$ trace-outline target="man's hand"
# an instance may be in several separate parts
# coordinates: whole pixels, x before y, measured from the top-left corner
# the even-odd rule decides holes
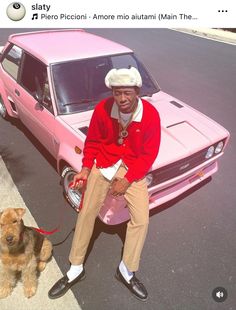
[[[110,192],[113,196],[117,196],[124,195],[126,191],[130,185],[130,182],[125,178],[115,178],[112,183]]]
[[[78,173],[74,175],[72,187],[75,189],[79,189],[83,187],[85,181],[86,182],[87,180],[91,170],[88,168],[87,167],[83,167],[81,171]]]

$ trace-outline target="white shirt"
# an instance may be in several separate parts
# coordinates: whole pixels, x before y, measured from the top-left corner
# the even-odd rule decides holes
[[[100,170],[104,177],[108,179],[109,180],[111,180],[114,176],[122,163],[122,159],[120,159],[113,165],[109,167],[105,168],[100,168]],[[137,108],[133,116],[133,120],[131,121],[140,122],[141,122],[142,117],[143,113],[143,105],[141,100],[139,97]],[[119,120],[119,116],[118,107],[115,101],[112,107],[111,113],[111,117]],[[126,114],[128,115],[127,120],[129,119],[130,115],[131,114]],[[123,113],[121,113],[121,116],[126,115]],[[127,170],[129,169],[125,166]],[[123,117],[125,117],[124,121],[126,118],[126,116]]]

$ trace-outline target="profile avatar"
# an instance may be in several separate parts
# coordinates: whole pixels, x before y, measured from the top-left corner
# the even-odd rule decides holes
[[[26,11],[24,5],[18,2],[14,2],[10,4],[9,4],[6,11],[8,18],[14,21],[19,21],[24,18]]]

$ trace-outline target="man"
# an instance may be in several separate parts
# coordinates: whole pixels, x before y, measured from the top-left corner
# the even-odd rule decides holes
[[[128,69],[111,69],[105,77],[105,85],[112,90],[113,97],[101,101],[96,107],[91,120],[83,152],[84,156],[82,170],[74,178],[74,187],[78,180],[79,187],[86,181],[86,189],[84,196],[82,209],[78,217],[70,254],[69,258],[71,266],[67,274],[54,285],[49,292],[49,298],[57,298],[65,294],[72,285],[84,278],[85,274],[83,264],[87,249],[93,232],[95,220],[109,190],[111,195],[118,196],[123,195],[127,202],[130,218],[127,227],[122,259],[116,273],[117,279],[127,286],[130,291],[138,298],[145,301],[148,295],[147,291],[143,284],[136,278],[135,273],[138,269],[141,253],[147,232],[149,217],[149,200],[145,176],[157,156],[160,143],[160,121],[158,111],[148,102],[138,97],[142,81],[141,77],[137,69],[132,67]]]

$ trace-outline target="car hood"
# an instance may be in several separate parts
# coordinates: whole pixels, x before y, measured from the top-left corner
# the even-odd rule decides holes
[[[156,169],[157,167],[161,167],[191,155],[228,136],[228,131],[208,117],[177,99],[161,91],[160,91],[151,97],[143,97],[148,101],[158,110],[161,120],[161,144],[158,156],[151,169]],[[85,139],[91,116],[94,111],[88,111],[83,113],[70,115],[61,116],[65,122],[75,130],[79,135]]]

